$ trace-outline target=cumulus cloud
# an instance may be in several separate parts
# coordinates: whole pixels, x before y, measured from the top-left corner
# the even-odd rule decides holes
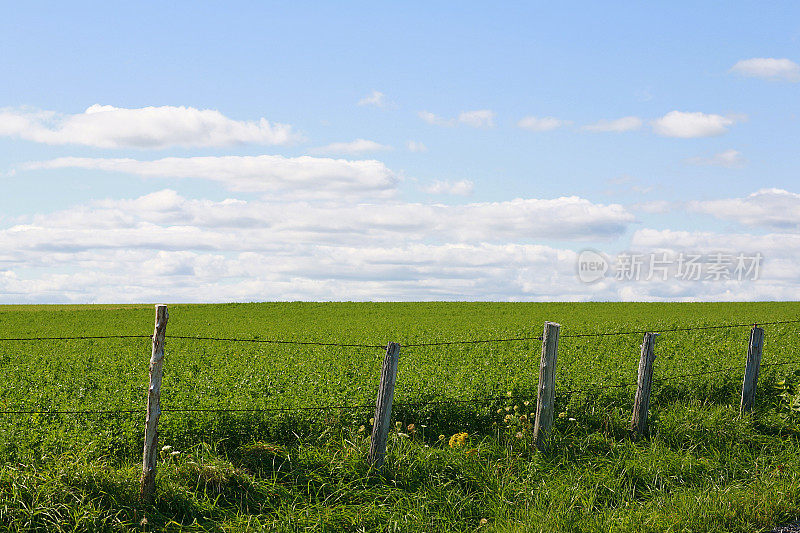
[[[288,125],[270,122],[263,118],[256,121],[239,121],[228,118],[216,110],[169,106],[136,108],[122,108],[106,105],[91,105],[85,112],[77,114],[66,114],[26,108],[0,108],[0,136],[13,137],[46,144],[75,144],[103,148],[127,148],[160,149],[173,146],[194,147],[216,147],[240,144],[285,145],[300,140],[301,136]]]
[[[422,111],[418,112],[418,116],[424,121],[432,125],[451,127],[460,124],[476,128],[491,128],[495,126],[494,120],[496,115],[492,110],[474,110],[472,111],[465,111],[460,113],[457,118],[445,118],[428,111]]]
[[[379,91],[373,90],[371,94],[366,96],[358,101],[358,106],[372,106],[381,108],[386,107],[387,103],[385,94]]]
[[[642,125],[642,121],[639,117],[633,116],[629,116],[611,120],[601,120],[595,123],[583,126],[581,129],[586,131],[597,132],[625,132],[639,129]]]
[[[747,77],[754,77],[772,80],[778,80],[794,82],[800,82],[800,65],[786,58],[752,58],[739,61],[729,70],[732,72]]]
[[[412,140],[408,140],[406,144],[407,149],[412,152],[427,152],[428,150],[427,146],[421,142]]]
[[[707,114],[700,112],[691,112],[671,111],[662,117],[651,122],[655,133],[668,137],[687,138],[710,137],[726,134],[729,127],[736,122],[735,117],[712,114]]]
[[[567,240],[609,239],[622,235],[634,217],[618,204],[595,204],[579,197],[565,197],[553,199],[518,199],[505,202],[475,203],[456,205],[410,203],[317,204],[306,202],[282,203],[228,199],[221,202],[187,199],[168,189],[131,200],[103,200],[34,218],[0,233],[0,249],[72,250],[98,248],[209,249],[224,251],[263,251],[284,243],[315,245],[415,242],[466,243],[493,242],[529,242],[542,239]]]
[[[445,181],[437,180],[430,185],[422,187],[423,191],[430,194],[443,194],[467,196],[473,193],[474,183],[469,180],[461,180],[453,182],[446,180]]]
[[[696,165],[709,166],[719,166],[729,168],[740,167],[744,165],[746,161],[740,152],[733,149],[729,149],[709,157],[704,157],[698,156],[687,159],[688,163]]]
[[[722,219],[735,221],[746,226],[765,228],[778,231],[800,232],[800,194],[790,192],[782,189],[770,188],[757,191],[743,198],[722,199],[703,201],[692,201],[687,204],[688,208],[693,211],[709,214]]]
[[[608,239],[622,234],[633,219],[621,206],[596,204],[576,197],[451,205],[390,202],[348,205],[309,202],[275,203],[263,200],[247,201],[233,198],[219,201],[186,198],[169,189],[136,198],[99,200],[60,211],[36,215],[0,231],[0,302],[66,301],[142,301],[162,299],[165,294],[184,301],[373,299],[394,300],[448,299],[530,300],[587,299],[585,287],[574,280],[575,253],[537,243],[542,240]]]
[[[356,154],[379,151],[392,150],[391,146],[381,144],[377,142],[360,138],[350,142],[337,142],[313,149],[312,152],[322,154]]]
[[[594,241],[629,229],[632,218],[624,209],[570,197],[549,200],[523,199],[494,203],[474,203],[455,206],[392,203],[340,206],[302,202],[287,204],[231,199],[219,201],[186,198],[169,189],[136,198],[103,200],[33,217],[17,225],[0,230],[0,302],[136,302],[168,299],[186,301],[324,300],[740,300],[800,298],[800,275],[795,266],[800,259],[800,233],[779,232],[762,235],[644,229],[634,231],[630,250],[704,253],[763,253],[764,261],[759,281],[684,281],[676,279],[626,282],[607,278],[589,286],[576,280],[576,251],[535,242],[543,238],[561,241],[588,235]]]
[[[655,281],[617,282],[608,278],[590,286],[577,281],[575,273],[577,254],[571,250],[536,244],[508,243],[405,243],[309,246],[292,242],[266,251],[219,252],[211,250],[115,249],[108,248],[74,252],[16,252],[25,260],[25,268],[17,269],[0,258],[0,301],[17,303],[46,302],[141,302],[167,299],[192,302],[282,300],[526,300],[530,301],[601,300],[783,300],[800,298],[800,281],[795,266],[798,256],[775,256],[770,250],[785,248],[785,239],[780,236],[766,240],[751,236],[728,241],[724,235],[646,230],[634,234],[634,246],[641,251],[658,244],[667,250],[684,243],[695,251],[744,250],[755,242],[763,243],[766,257],[760,280],[754,282],[724,281]],[[800,243],[791,242],[794,251],[800,249]]]
[[[526,116],[519,120],[517,124],[518,127],[529,131],[538,132],[551,131],[571,124],[571,122],[553,117],[544,117]]]
[[[227,256],[189,251],[159,251],[141,250],[123,257],[110,249],[73,256],[70,264],[80,268],[66,274],[57,274],[43,267],[37,279],[0,269],[0,299],[12,302],[136,302],[168,299],[191,302],[286,300],[524,300],[586,299],[583,286],[574,282],[574,252],[537,245],[437,245],[413,244],[388,247],[318,247],[309,252],[288,248],[280,254],[246,252]],[[541,277],[543,271],[550,272],[546,278]]]
[[[661,230],[647,228],[634,231],[631,240],[631,249],[640,251],[659,250],[668,251],[672,253],[701,254],[708,258],[722,253],[735,257],[741,254],[752,256],[758,254],[762,255],[763,281],[792,280],[792,290],[796,295],[800,290],[800,275],[795,266],[800,259],[800,234],[777,232],[765,234],[739,233],[722,233],[709,231]],[[788,299],[785,295],[776,299]]]
[[[792,300],[800,299],[800,275],[795,266],[800,259],[800,234],[774,233],[763,235],[744,233],[722,233],[710,231],[693,231],[645,228],[636,230],[631,237],[629,253],[643,255],[645,263],[652,253],[658,259],[665,256],[672,268],[666,280],[657,277],[648,281],[644,275],[640,280],[622,283],[616,290],[620,300],[725,301]],[[677,270],[680,257],[685,261],[695,260],[700,271],[686,276],[688,267],[684,266],[684,275],[679,274]],[[713,265],[719,265],[717,271],[711,269]],[[650,267],[644,264],[643,270]]]
[[[317,197],[340,197],[344,195],[387,197],[395,195],[398,177],[380,161],[335,159],[304,156],[291,158],[275,155],[260,156],[182,157],[172,157],[153,160],[139,160],[127,158],[86,158],[68,157],[24,164],[21,169],[48,169],[77,168],[127,173],[147,177],[172,178],[194,178],[216,181],[233,191],[269,193],[295,193]]]

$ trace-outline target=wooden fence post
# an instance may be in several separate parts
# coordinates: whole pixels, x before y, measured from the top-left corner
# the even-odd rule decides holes
[[[157,428],[159,417],[161,413],[160,402],[160,392],[162,380],[165,336],[168,317],[167,305],[156,305],[155,329],[152,339],[152,353],[150,361],[150,376],[148,392],[144,447],[143,454],[143,467],[140,485],[140,500],[151,501],[155,492],[156,462],[158,458],[157,445],[158,430]]]
[[[391,342],[387,346],[386,353],[382,368],[374,418],[368,461],[375,469],[380,469],[384,461],[386,452],[386,446],[390,425],[394,392],[400,349],[400,344]]]
[[[545,322],[542,340],[542,351],[541,355],[536,414],[533,437],[536,448],[543,452],[546,447],[546,440],[552,425],[555,399],[555,376],[557,357],[558,341],[560,329],[560,324],[549,322]]]
[[[639,365],[638,370],[638,376],[637,389],[634,402],[632,422],[631,425],[631,433],[634,438],[649,435],[648,419],[648,415],[650,396],[652,387],[653,365],[655,359],[654,346],[657,333],[645,333],[642,345]]]
[[[748,412],[752,409],[759,372],[764,338],[764,330],[754,325],[750,334],[746,365],[742,389],[740,409],[740,415]]]

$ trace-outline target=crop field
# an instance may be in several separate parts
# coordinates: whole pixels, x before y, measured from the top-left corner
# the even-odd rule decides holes
[[[761,531],[800,516],[800,323],[768,324],[800,318],[800,303],[281,303],[169,306],[159,438],[158,493],[152,505],[138,502],[150,345],[148,338],[0,340],[0,528],[12,530],[396,531]],[[0,339],[151,335],[154,313],[151,305],[128,306],[0,306]],[[530,415],[535,409],[543,322],[561,323],[556,380],[556,417],[547,452],[536,452],[531,442]],[[370,471],[365,461],[384,349],[387,342],[400,342],[401,349],[387,462],[381,472]],[[628,436],[643,331],[658,331],[649,438],[634,441]],[[739,400],[750,326],[764,323],[765,342],[754,412],[740,418]],[[240,341],[244,340],[317,342],[325,345]]]

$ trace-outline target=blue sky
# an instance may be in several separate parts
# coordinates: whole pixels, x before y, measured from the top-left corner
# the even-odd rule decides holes
[[[244,301],[257,300],[731,300],[800,298],[800,278],[792,267],[800,257],[800,150],[800,6],[792,2],[690,3],[486,3],[376,5],[368,3],[145,3],[123,6],[31,2],[18,5],[0,20],[0,181],[0,302]],[[681,254],[764,255],[757,279],[624,279],[615,279],[618,253],[638,253],[644,263],[663,252],[675,263]],[[602,251],[610,268],[604,278],[585,284],[575,275],[580,251]]]

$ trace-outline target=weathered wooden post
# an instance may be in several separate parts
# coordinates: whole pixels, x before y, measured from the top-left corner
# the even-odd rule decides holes
[[[559,332],[560,332],[560,324],[549,322],[545,322],[542,340],[542,351],[541,355],[536,414],[533,437],[536,448],[543,452],[546,447],[546,440],[551,428],[553,419],[555,396],[555,378]]]
[[[165,336],[168,317],[167,305],[156,305],[155,329],[152,339],[152,353],[150,361],[150,378],[148,392],[144,447],[143,454],[143,467],[140,485],[140,500],[151,501],[155,492],[156,464],[158,457],[157,449],[158,423],[161,412],[160,403],[160,392],[162,380]]]
[[[637,389],[634,402],[632,422],[631,425],[631,433],[634,438],[649,435],[648,419],[648,415],[650,396],[652,387],[653,365],[655,359],[654,346],[657,333],[645,333],[642,345],[639,365],[638,370],[638,376]]]
[[[754,401],[761,360],[764,336],[764,330],[754,325],[750,334],[746,365],[742,389],[740,409],[740,415],[749,412],[752,408]]]
[[[393,399],[400,351],[400,344],[391,342],[387,346],[386,353],[382,368],[374,418],[368,461],[373,468],[380,469],[385,459],[387,439],[390,427]]]

